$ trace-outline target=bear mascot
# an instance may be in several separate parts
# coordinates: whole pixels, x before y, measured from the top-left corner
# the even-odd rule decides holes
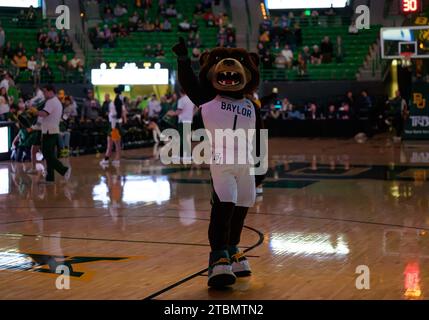
[[[195,118],[199,117],[205,129],[214,137],[216,130],[254,130],[258,150],[259,134],[262,124],[259,109],[251,100],[258,87],[260,79],[258,55],[239,48],[216,48],[208,52],[204,52],[200,57],[200,72],[198,77],[194,74],[184,39],[180,38],[179,42],[172,49],[177,56],[178,66],[178,79],[183,90],[199,109]],[[213,190],[211,203],[212,207],[208,234],[211,250],[209,257],[208,280],[208,286],[220,288],[234,284],[237,277],[251,276],[251,269],[245,255],[238,248],[246,216],[250,207],[254,206],[256,195],[255,184],[259,185],[264,177],[251,174],[247,163],[243,165],[227,164],[223,163],[226,150],[220,149],[212,143],[210,171]]]

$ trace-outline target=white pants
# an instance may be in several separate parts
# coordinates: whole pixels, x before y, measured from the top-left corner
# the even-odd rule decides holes
[[[251,207],[254,205],[256,196],[255,177],[250,174],[249,165],[220,165],[212,164],[210,167],[214,190],[220,201],[221,202],[228,202],[236,204],[236,206],[245,207]]]

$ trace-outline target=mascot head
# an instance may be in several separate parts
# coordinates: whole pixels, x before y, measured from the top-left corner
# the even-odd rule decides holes
[[[237,97],[253,93],[257,89],[260,80],[259,67],[259,56],[255,53],[248,53],[245,49],[220,48],[216,48],[211,51],[203,53],[200,58],[201,71],[199,76],[201,84],[212,89],[218,94]]]

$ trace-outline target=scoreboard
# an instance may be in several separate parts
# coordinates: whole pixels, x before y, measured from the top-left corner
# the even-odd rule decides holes
[[[401,10],[404,14],[410,14],[420,12],[422,8],[421,0],[400,0]]]

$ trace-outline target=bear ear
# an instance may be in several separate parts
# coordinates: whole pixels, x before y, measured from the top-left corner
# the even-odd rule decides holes
[[[249,52],[249,56],[251,60],[255,65],[257,67],[259,67],[260,59],[258,54],[251,52],[250,54]]]
[[[200,57],[199,64],[200,62],[200,66],[203,66],[208,60],[210,53],[206,51],[207,52],[202,53]]]

